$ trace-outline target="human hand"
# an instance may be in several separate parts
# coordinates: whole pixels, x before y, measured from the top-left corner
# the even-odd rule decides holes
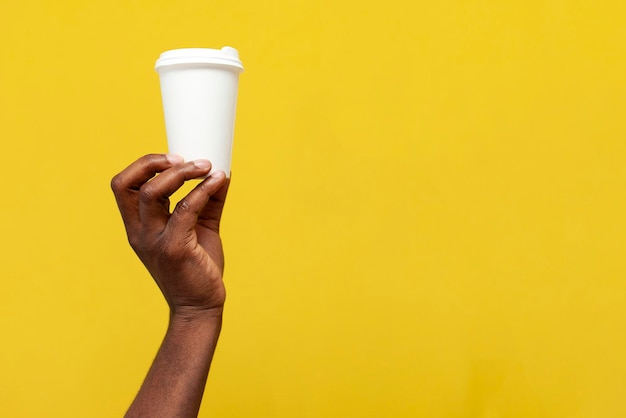
[[[140,158],[112,179],[111,185],[124,223],[130,244],[157,283],[169,305],[173,316],[183,317],[200,315],[221,316],[226,295],[222,277],[224,265],[223,251],[219,231],[220,220],[229,184],[229,180],[222,171],[214,173],[203,181],[181,200],[171,213],[169,197],[183,185],[185,181],[206,176],[212,167],[207,159],[184,163],[182,157],[174,155],[151,154]]]

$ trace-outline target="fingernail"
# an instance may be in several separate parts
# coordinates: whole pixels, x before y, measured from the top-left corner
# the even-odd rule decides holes
[[[177,164],[183,163],[184,161],[183,157],[179,155],[175,154],[166,154],[166,158],[169,163],[174,165]]]
[[[193,161],[193,165],[197,168],[202,169],[207,169],[211,167],[211,164],[209,160],[201,159]]]
[[[218,170],[213,173],[209,176],[215,179],[220,179],[224,177],[225,177],[225,175],[224,171],[220,170]]]

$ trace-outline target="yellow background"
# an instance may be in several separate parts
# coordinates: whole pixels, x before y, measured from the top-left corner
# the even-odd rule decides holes
[[[241,77],[231,189],[223,226],[229,296],[224,328],[209,380],[201,417],[357,417],[626,417],[626,218],[626,81],[626,9],[620,1],[529,0],[357,1],[19,1],[1,0],[0,7],[0,133],[2,141],[0,228],[2,259],[0,307],[0,417],[120,417],[136,393],[164,333],[168,314],[160,293],[128,246],[109,185],[110,178],[141,154],[166,151],[158,78],[152,66],[162,50],[189,46],[239,48],[246,70]]]

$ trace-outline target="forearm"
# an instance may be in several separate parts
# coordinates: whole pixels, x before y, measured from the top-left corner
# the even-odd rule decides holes
[[[187,316],[172,315],[166,335],[149,372],[137,396],[126,414],[126,418],[143,417],[196,417],[199,409],[212,358],[215,350],[221,328],[222,319],[221,315],[213,316],[209,315],[203,316],[199,315]]]

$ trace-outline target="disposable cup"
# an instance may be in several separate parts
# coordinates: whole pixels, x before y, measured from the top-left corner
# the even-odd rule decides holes
[[[211,173],[221,169],[230,177],[233,139],[239,76],[243,69],[237,50],[229,46],[221,49],[189,48],[166,51],[162,53],[156,63],[155,68],[159,75],[169,153],[181,155],[185,160],[208,159],[212,164]]]

